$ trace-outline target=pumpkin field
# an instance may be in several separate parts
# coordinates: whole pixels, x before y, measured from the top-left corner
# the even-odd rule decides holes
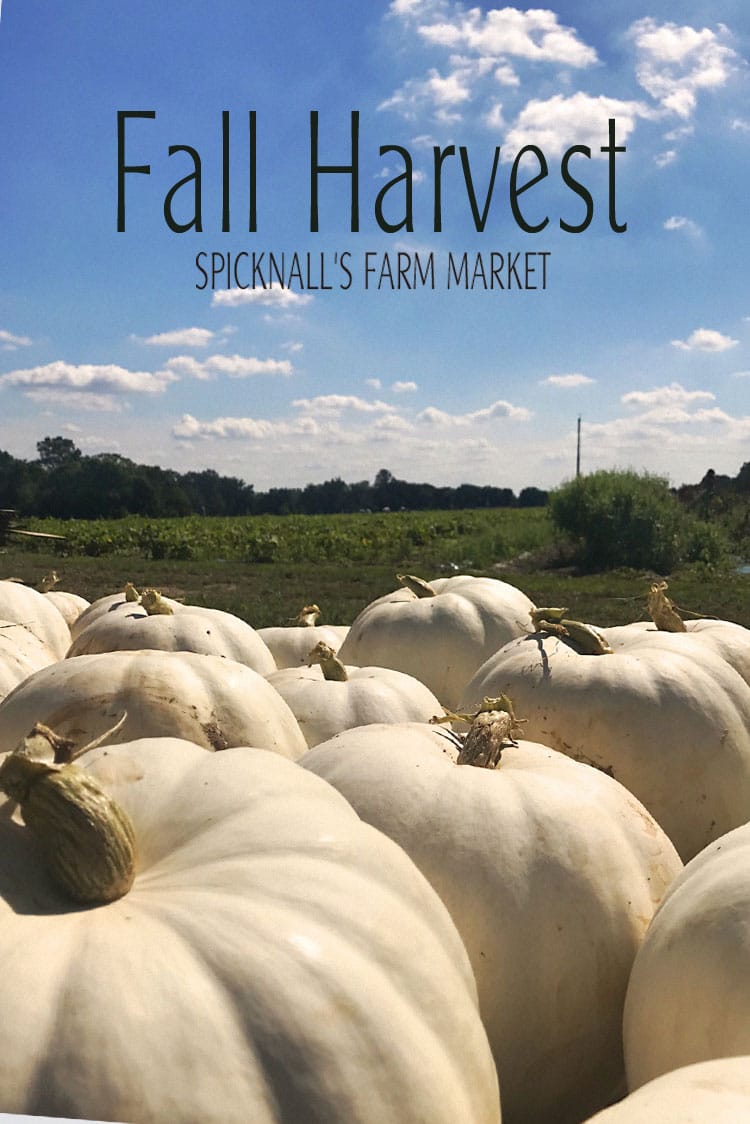
[[[238,518],[27,522],[57,539],[11,536],[0,552],[0,987],[0,1111],[158,1124],[670,1124],[750,1120],[750,883],[750,622],[747,573],[696,562],[665,574],[637,568],[588,573],[571,564],[543,509]]]

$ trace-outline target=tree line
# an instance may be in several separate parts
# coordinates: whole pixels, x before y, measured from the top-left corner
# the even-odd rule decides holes
[[[511,488],[463,484],[452,488],[400,480],[384,468],[372,480],[347,483],[341,477],[302,487],[276,487],[262,493],[239,478],[221,475],[212,469],[182,473],[152,465],[142,465],[113,452],[85,456],[70,438],[48,436],[37,443],[37,460],[22,460],[0,450],[0,508],[13,508],[22,516],[92,519],[142,515],[155,518],[198,514],[224,516],[260,514],[331,514],[373,510],[415,510],[545,506],[548,492],[535,487],[525,487],[517,496]]]

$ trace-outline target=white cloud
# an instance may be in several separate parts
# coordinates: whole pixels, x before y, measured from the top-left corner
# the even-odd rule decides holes
[[[733,70],[738,55],[723,41],[728,35],[727,29],[720,24],[718,33],[704,27],[700,30],[671,22],[659,23],[652,17],[645,17],[632,24],[629,33],[635,44],[637,53],[636,76],[640,85],[667,110],[682,118],[689,118],[695,108],[698,91],[724,86]]]
[[[406,32],[413,34],[427,46],[448,53],[448,70],[442,71],[432,66],[425,77],[408,79],[392,96],[380,103],[378,109],[393,109],[411,118],[424,109],[432,110],[438,119],[449,122],[461,119],[457,109],[475,98],[488,83],[511,88],[520,86],[521,80],[512,60],[560,67],[585,68],[598,62],[596,51],[581,40],[575,30],[560,24],[556,13],[547,9],[492,8],[485,12],[478,7],[466,8],[460,3],[430,4],[404,1],[390,6],[390,13],[404,22]],[[491,127],[497,127],[499,109],[486,111]]]
[[[483,409],[462,414],[451,414],[433,406],[427,407],[417,415],[417,421],[429,426],[449,428],[456,427],[464,427],[479,423],[505,418],[524,422],[530,420],[533,415],[526,407],[517,407],[504,400],[498,400]]]
[[[38,387],[25,391],[25,397],[32,401],[46,405],[51,405],[89,412],[120,412],[125,408],[125,404],[113,394],[87,392],[50,387]],[[66,427],[72,431],[74,427]]]
[[[345,411],[353,411],[357,413],[386,413],[394,411],[394,407],[382,401],[368,401],[357,396],[347,395],[329,394],[316,397],[312,399],[297,399],[292,401],[292,406],[297,409],[303,410],[310,414],[337,415]]]
[[[16,335],[4,329],[0,329],[0,348],[7,350],[14,350],[19,347],[28,346],[32,345],[32,340],[28,337]]]
[[[150,345],[176,347],[194,347],[201,348],[207,346],[215,336],[214,332],[207,329],[192,327],[191,328],[156,334],[141,340],[144,344]]]
[[[596,380],[589,376],[579,372],[560,375],[552,375],[541,381],[542,385],[547,385],[559,388],[567,389],[576,388],[580,386],[594,383]]]
[[[669,385],[656,388],[649,391],[632,391],[625,394],[620,399],[623,404],[659,409],[678,407],[684,407],[696,402],[715,400],[715,396],[712,392],[699,390],[689,391],[680,384],[674,382]]]
[[[56,361],[46,365],[12,371],[0,376],[0,384],[28,389],[56,388],[105,392],[154,394],[163,392],[168,384],[177,380],[177,375],[167,370],[155,372],[132,371],[116,365],[70,364],[63,361]]]
[[[378,378],[368,378],[364,380],[366,385],[373,389],[378,390],[382,388],[382,381]]]
[[[300,419],[296,421],[273,421],[248,417],[221,417],[208,421],[200,421],[190,414],[184,414],[179,422],[172,429],[173,436],[180,439],[249,439],[262,441],[287,436],[300,435],[315,436],[319,431],[314,419]]]
[[[214,292],[211,303],[217,306],[235,307],[247,304],[251,304],[285,310],[295,309],[306,305],[313,299],[311,295],[278,286],[270,286],[266,288],[228,289]]]
[[[669,149],[656,154],[654,157],[654,163],[660,168],[668,166],[677,159],[677,152],[673,149]]]
[[[418,25],[417,32],[426,42],[454,49],[466,50],[494,58],[515,57],[538,62],[546,62],[578,68],[590,66],[597,61],[596,50],[581,41],[575,30],[561,25],[555,12],[545,9],[531,9],[524,11],[510,7],[490,9],[484,13],[478,6],[467,10],[458,4],[451,4],[445,17],[431,22],[423,22]]]
[[[609,136],[608,120],[616,118],[616,142],[623,146],[632,132],[639,117],[650,117],[653,113],[643,103],[587,94],[579,91],[569,97],[558,93],[547,99],[531,99],[520,112],[506,136],[506,146],[501,157],[506,161],[514,160],[517,152],[525,145],[535,143],[548,155],[559,155],[573,143],[589,145],[593,156],[599,156],[601,147],[608,144]]]
[[[683,216],[677,216],[675,215],[668,218],[663,224],[664,230],[675,231],[680,230],[693,237],[700,237],[703,232],[701,227],[691,219]]]
[[[191,356],[175,356],[166,361],[165,367],[169,371],[203,380],[209,379],[222,374],[232,378],[241,378],[259,375],[275,375],[288,376],[293,373],[293,367],[289,360],[261,359],[255,357],[235,355],[229,356],[217,354],[200,361]]]
[[[750,378],[750,370],[742,370],[734,372],[732,377],[741,378]]]
[[[691,333],[687,340],[671,340],[672,346],[684,350],[698,350],[708,352],[719,352],[724,351],[737,345],[739,341],[712,329],[698,328]]]
[[[398,394],[403,393],[409,393],[417,391],[418,387],[417,383],[413,381],[397,381],[393,383],[391,388],[393,392]]]
[[[739,118],[734,118],[731,122],[730,127],[733,131],[750,132],[750,120]]]

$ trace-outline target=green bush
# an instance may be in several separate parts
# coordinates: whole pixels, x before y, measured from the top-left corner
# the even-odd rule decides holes
[[[719,527],[697,520],[686,512],[663,477],[631,471],[602,470],[567,482],[550,495],[549,512],[554,526],[572,546],[576,563],[587,569],[601,570],[625,567],[653,570],[668,575],[678,564],[698,561],[711,565],[720,562],[726,553],[727,545],[724,533]]]

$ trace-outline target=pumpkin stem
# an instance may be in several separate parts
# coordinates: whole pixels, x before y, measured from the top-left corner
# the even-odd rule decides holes
[[[492,769],[496,768],[500,762],[503,749],[510,745],[517,745],[513,735],[520,731],[521,724],[527,720],[516,718],[511,701],[506,694],[495,697],[485,697],[480,706],[474,713],[454,713],[445,708],[444,716],[433,716],[429,723],[438,724],[449,721],[471,722],[470,729],[463,738],[456,764]]]
[[[93,905],[113,901],[125,894],[132,884],[135,874],[135,833],[129,816],[86,771],[72,764],[55,764],[34,757],[40,749],[40,740],[50,746],[47,728],[37,726],[22,745],[7,756],[0,767],[0,789],[19,804],[27,828],[39,843],[49,872],[59,889],[78,904]]]
[[[436,596],[436,591],[430,584],[423,579],[414,575],[396,574],[397,578],[400,583],[420,598]]]
[[[321,612],[317,604],[314,603],[303,607],[297,616],[289,619],[290,625],[301,627],[314,627]]]
[[[566,615],[569,610],[558,608],[542,608],[530,610],[530,615],[535,631],[547,633],[569,642],[579,654],[588,655],[612,654],[613,650],[602,634],[594,627],[583,622],[571,619]]]
[[[348,675],[344,664],[340,661],[331,647],[322,640],[309,652],[307,659],[308,668],[314,664],[320,664],[325,679],[329,681],[348,681]]]
[[[164,601],[160,592],[150,588],[143,591],[140,598],[140,603],[148,615],[173,615],[173,609],[168,603]]]
[[[59,583],[60,579],[55,570],[53,569],[50,573],[44,576],[39,583],[39,589],[42,593],[46,593],[51,590]]]

